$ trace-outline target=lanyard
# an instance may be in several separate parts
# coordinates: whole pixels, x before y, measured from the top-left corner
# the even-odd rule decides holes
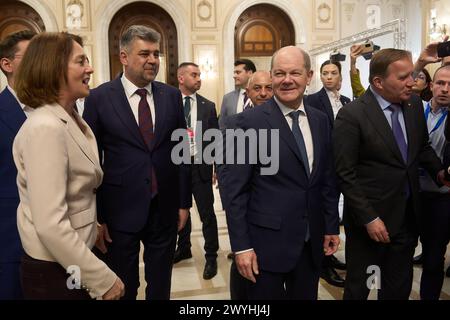
[[[447,116],[448,110],[446,109],[445,108],[443,112],[442,110],[442,114],[437,123],[436,123],[434,127],[429,133],[430,134],[437,130],[442,124]],[[426,107],[425,114],[425,118],[426,122],[428,121],[428,117],[431,111],[430,102],[428,102]]]

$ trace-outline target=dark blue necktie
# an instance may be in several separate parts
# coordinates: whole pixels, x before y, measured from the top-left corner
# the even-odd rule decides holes
[[[192,99],[188,96],[187,96],[183,99],[185,99],[184,108],[184,113],[186,121],[187,128],[191,126],[191,105],[190,100]]]
[[[304,166],[308,177],[309,179],[310,173],[310,169],[309,165],[307,152],[306,147],[302,133],[300,129],[299,123],[299,119],[300,113],[303,111],[297,110],[299,111],[294,111],[289,113],[289,115],[292,119],[293,121],[292,128],[292,132],[299,149]]]
[[[392,128],[394,136],[401,153],[403,159],[406,164],[407,162],[407,156],[408,148],[399,120],[399,115],[401,110],[401,106],[397,104],[392,104],[388,107],[392,111],[391,116]]]

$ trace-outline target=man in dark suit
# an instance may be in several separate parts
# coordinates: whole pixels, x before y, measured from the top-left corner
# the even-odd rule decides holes
[[[250,134],[256,129],[256,141],[246,144],[246,148],[237,152],[245,152],[246,160],[244,164],[226,163],[226,176],[223,181],[225,192],[229,195],[226,207],[227,220],[231,245],[236,257],[236,264],[240,274],[249,280],[248,295],[250,299],[317,299],[319,271],[324,252],[328,255],[333,254],[339,245],[337,199],[331,154],[331,128],[326,115],[315,109],[303,104],[303,94],[312,77],[311,64],[308,54],[299,48],[291,46],[280,49],[272,58],[272,85],[275,97],[262,105],[236,116],[236,126]],[[254,164],[248,160],[251,152],[262,147],[265,141],[269,141],[268,149],[274,156],[276,147],[279,152],[277,172],[268,175],[259,157]],[[272,144],[272,136],[261,140],[258,133],[274,135]],[[280,139],[276,139],[278,132]]]
[[[196,93],[201,87],[200,70],[197,64],[189,62],[180,64],[178,68],[178,74],[179,88],[182,94],[184,105],[184,111],[191,145],[190,148],[192,163],[191,167],[192,171],[192,191],[200,217],[202,224],[202,230],[205,242],[204,246],[206,263],[202,277],[206,280],[213,278],[217,273],[217,252],[219,248],[218,232],[217,221],[213,206],[214,202],[214,198],[212,186],[213,182],[213,163],[209,163],[204,160],[201,152],[211,143],[202,139],[202,146],[197,146],[195,138],[196,133],[203,135],[207,129],[218,129],[218,122],[215,104],[202,96]],[[192,257],[190,236],[191,232],[191,219],[189,217],[185,226],[179,233],[178,246],[174,258],[174,263]],[[200,129],[201,124],[201,133],[196,131]]]
[[[306,97],[308,104],[327,114],[332,126],[340,108],[351,101],[349,98],[339,93],[342,81],[341,66],[340,62],[327,60],[320,66],[320,76],[323,86],[321,90]],[[321,277],[330,284],[339,287],[344,287],[344,280],[334,269],[345,270],[346,266],[333,255],[324,258],[321,273]]]
[[[419,179],[418,168],[419,164],[426,169],[434,180],[444,182],[442,164],[429,143],[427,128],[424,118],[422,102],[411,93],[414,82],[412,77],[413,67],[410,52],[396,49],[384,49],[375,54],[370,61],[369,89],[358,99],[348,104],[340,110],[335,122],[333,135],[335,162],[341,190],[344,195],[344,223],[346,234],[346,252],[347,274],[345,284],[344,299],[366,299],[374,279],[379,299],[408,299],[411,290],[413,275],[412,261],[420,223],[419,204]]]
[[[14,91],[14,82],[15,74],[30,41],[36,33],[29,31],[21,31],[7,36],[0,44],[0,68],[7,78],[8,85],[0,94],[0,177],[0,231],[0,300],[14,300],[23,299],[22,289],[20,283],[19,271],[20,261],[23,251],[17,228],[17,210],[19,199],[16,180],[17,172],[12,155],[12,147],[15,136],[32,109],[21,104],[18,100]]]
[[[234,64],[234,73],[233,77],[235,82],[235,90],[225,94],[222,101],[219,119],[219,123],[220,129],[224,129],[226,124],[227,118],[232,115],[239,113],[249,107],[248,104],[250,101],[246,93],[245,88],[247,87],[248,81],[251,75],[256,72],[256,68],[254,64],[251,60],[247,59],[237,59]]]
[[[131,26],[123,34],[120,43],[120,59],[125,71],[122,76],[93,90],[85,102],[84,117],[96,136],[103,161],[104,176],[102,185],[98,191],[98,218],[103,227],[102,237],[107,241],[107,262],[123,281],[126,289],[124,299],[136,299],[139,282],[139,260],[140,242],[144,245],[145,278],[147,283],[146,299],[169,299],[173,258],[178,230],[185,226],[191,204],[191,181],[189,164],[176,166],[171,158],[171,152],[177,141],[171,141],[171,135],[175,129],[186,129],[181,96],[179,90],[154,80],[159,68],[160,35],[152,29],[144,26]]]

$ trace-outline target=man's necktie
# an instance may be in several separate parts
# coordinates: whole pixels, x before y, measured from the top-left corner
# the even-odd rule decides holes
[[[403,159],[406,164],[407,162],[407,152],[408,148],[399,120],[399,115],[401,110],[401,106],[397,104],[391,104],[388,108],[392,111],[391,116],[392,128],[394,136],[401,153]]]
[[[185,99],[184,106],[184,113],[186,121],[187,128],[191,126],[191,101],[190,103],[191,98],[188,96],[187,96],[183,99]]]
[[[244,95],[243,102],[243,110],[245,110],[251,108],[252,108],[251,100],[248,97],[247,93],[245,92],[242,94]]]
[[[401,153],[403,159],[406,164],[407,162],[407,156],[408,148],[399,120],[399,116],[401,109],[401,105],[395,104],[391,104],[388,108],[392,111],[391,116],[392,128],[394,136]],[[407,179],[404,189],[407,199],[410,195],[409,180]]]
[[[151,143],[154,137],[153,123],[151,111],[147,99],[147,89],[139,89],[135,92],[141,97],[138,108],[139,129],[144,140],[149,150],[151,150]],[[155,171],[152,165],[151,172],[151,189],[152,197],[157,194],[157,183]]]
[[[292,128],[292,132],[294,136],[296,142],[300,151],[301,157],[308,177],[309,179],[310,173],[310,169],[309,165],[307,152],[306,147],[302,133],[300,129],[299,122],[299,116],[302,111],[298,110],[299,111],[294,111],[289,113],[289,115],[292,119],[293,121]]]

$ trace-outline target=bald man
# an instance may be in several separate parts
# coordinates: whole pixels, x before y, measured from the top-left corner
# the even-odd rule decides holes
[[[250,78],[246,88],[246,92],[253,106],[257,106],[262,104],[268,100],[273,97],[272,81],[270,73],[267,71],[255,71]]]

